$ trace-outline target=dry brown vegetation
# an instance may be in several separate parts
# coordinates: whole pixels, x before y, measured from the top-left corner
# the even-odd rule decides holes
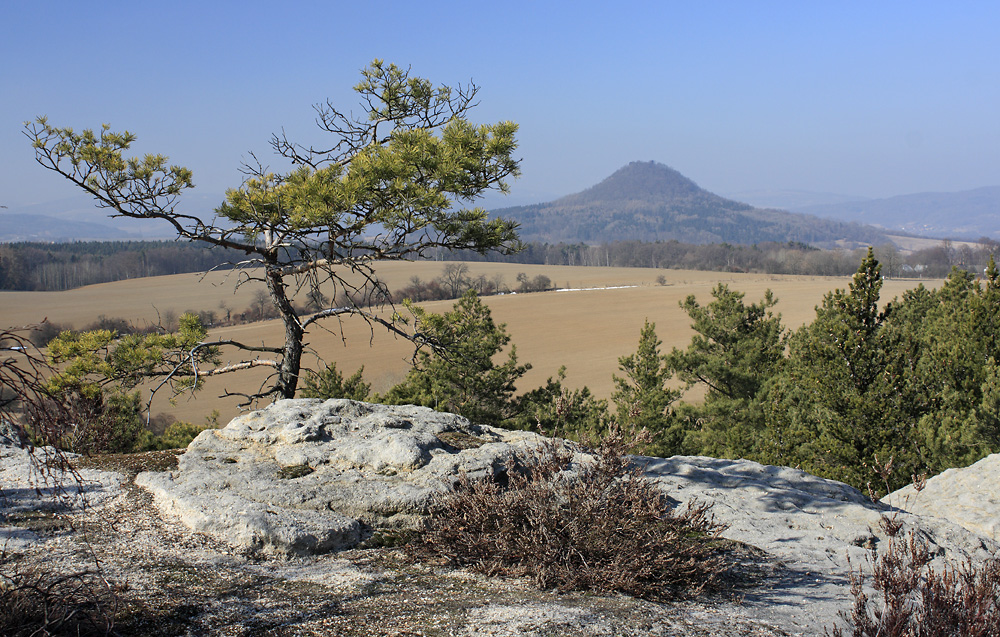
[[[996,556],[981,563],[945,561],[941,567],[931,563],[940,555],[932,551],[925,537],[913,529],[903,534],[903,524],[898,518],[899,509],[883,515],[879,524],[887,536],[887,547],[880,551],[877,545],[871,547],[867,565],[851,566],[850,577],[853,604],[850,612],[840,611],[842,625],[823,632],[829,637],[939,637],[987,637],[1000,635],[1000,560]],[[875,463],[874,470],[888,489],[894,463],[891,457],[887,463]],[[913,484],[919,496],[926,485],[926,477],[913,475]],[[875,502],[875,494],[869,485],[869,493]]]
[[[648,436],[625,435],[615,426],[595,448],[591,461],[572,466],[574,452],[553,439],[507,466],[507,485],[488,478],[474,481],[463,474],[455,491],[440,499],[414,549],[418,556],[443,558],[453,566],[467,566],[486,575],[529,576],[540,589],[587,590],[602,593],[618,592],[656,601],[697,594],[718,583],[726,568],[716,537],[725,527],[712,521],[709,505],[690,503],[685,508],[677,507],[624,456],[633,440],[649,440]]]
[[[850,613],[843,612],[841,616],[848,628],[835,627],[832,633],[833,637],[949,637],[953,635],[965,637],[986,637],[1000,634],[1000,560],[995,558],[978,565],[968,562],[960,564],[948,563],[938,569],[931,568],[931,563],[934,557],[925,540],[914,532],[903,534],[892,518],[885,517],[882,526],[890,534],[888,547],[883,553],[873,548],[869,563],[871,575],[866,577],[866,569],[859,566],[851,571],[851,592],[855,602]],[[873,589],[875,595],[869,596],[868,585]]]
[[[677,304],[691,293],[704,300],[718,281],[746,293],[749,300],[760,298],[768,287],[774,291],[785,325],[794,328],[813,318],[815,308],[827,291],[848,285],[849,277],[813,277],[634,268],[616,268],[469,263],[470,276],[502,274],[511,287],[520,271],[531,277],[544,273],[559,288],[631,287],[501,296],[485,298],[496,321],[505,323],[521,359],[535,366],[522,381],[524,388],[537,387],[563,365],[567,366],[567,387],[589,386],[598,397],[609,397],[619,357],[632,351],[645,320],[654,321],[665,348],[686,346],[691,336],[690,319]],[[0,325],[22,325],[39,322],[43,318],[80,328],[102,316],[121,317],[138,324],[157,322],[158,313],[220,309],[220,302],[237,311],[249,306],[257,289],[248,284],[233,292],[234,279],[227,280],[224,273],[213,273],[201,280],[200,275],[188,274],[123,281],[62,292],[0,292]],[[329,332],[314,332],[307,337],[308,347],[349,374],[364,364],[366,376],[375,392],[384,391],[404,377],[412,350],[411,344],[377,329],[373,333],[361,320],[344,321],[344,340],[334,324]],[[175,406],[158,397],[152,411],[171,413],[176,419],[199,422],[215,408],[225,423],[237,413],[234,400],[217,398],[225,388],[257,388],[264,374],[247,373],[212,379],[196,399],[180,398]],[[441,275],[442,262],[385,263],[379,271],[391,290],[403,288],[414,275],[426,280]],[[281,340],[282,328],[277,320],[212,330],[213,336],[234,338],[247,343]],[[917,284],[916,280],[886,280],[882,297],[886,301]],[[452,307],[452,300],[422,304],[430,311],[442,312]],[[306,366],[317,367],[315,355],[305,360]],[[935,288],[940,281],[924,281]]]
[[[71,572],[51,572],[37,566],[21,564],[15,557],[0,552],[0,633],[9,637],[88,636],[111,635],[121,602],[117,593],[95,568]]]

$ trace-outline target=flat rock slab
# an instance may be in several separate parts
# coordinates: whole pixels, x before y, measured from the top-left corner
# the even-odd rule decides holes
[[[151,492],[162,511],[180,516],[188,526],[249,550],[305,554],[349,548],[361,542],[373,528],[414,528],[426,513],[433,495],[450,488],[462,471],[474,478],[500,474],[516,448],[538,443],[539,435],[472,425],[462,417],[413,406],[385,406],[345,400],[281,400],[260,411],[237,417],[223,429],[203,431],[189,446],[173,473],[140,473],[135,482]]]
[[[755,612],[798,634],[822,634],[822,628],[836,620],[839,611],[850,607],[849,568],[865,566],[872,549],[881,550],[889,543],[880,522],[883,515],[894,516],[904,533],[913,532],[928,543],[937,559],[979,562],[997,555],[1000,548],[995,542],[942,519],[919,516],[873,501],[855,488],[792,468],[763,465],[750,461],[678,456],[670,458],[635,458],[645,468],[645,474],[678,503],[694,500],[711,503],[715,519],[729,526],[722,536],[760,548],[777,560],[779,575],[773,582],[748,591],[744,603],[757,607]]]
[[[24,448],[19,440],[0,431],[0,551],[20,551],[41,540],[35,532],[13,525],[25,517],[37,517],[39,513],[46,515],[60,514],[100,505],[121,494],[126,478],[117,473],[86,469],[70,470],[67,464],[79,456],[75,454],[55,451],[52,447]]]
[[[909,485],[886,496],[883,501],[912,513],[944,519],[959,525],[975,533],[1000,541],[1000,464],[1000,454],[992,454],[967,467],[949,469],[927,480],[923,489],[919,493],[913,485]]]

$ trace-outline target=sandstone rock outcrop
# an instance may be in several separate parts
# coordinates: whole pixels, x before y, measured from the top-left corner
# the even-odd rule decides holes
[[[515,448],[540,441],[538,435],[472,425],[462,417],[413,406],[386,406],[343,400],[303,400],[280,400],[265,409],[238,417],[223,429],[202,431],[182,456],[176,473],[141,473],[135,482],[150,491],[163,511],[180,516],[192,529],[207,532],[246,549],[304,554],[347,548],[358,544],[374,528],[405,528],[415,526],[424,514],[433,495],[447,489],[462,471],[475,478],[500,473]]]
[[[883,502],[912,513],[947,520],[973,532],[1000,542],[1000,454],[992,454],[967,467],[949,469],[927,480],[923,489],[919,493],[913,485],[909,485],[886,496]]]
[[[394,407],[339,400],[287,400],[233,420],[225,429],[205,431],[191,444],[173,473],[141,473],[136,483],[152,492],[161,510],[179,515],[189,527],[215,535],[239,547],[268,552],[310,554],[354,546],[375,528],[414,526],[425,513],[432,497],[453,482],[461,470],[475,477],[501,473],[509,457],[540,441],[538,435],[473,425],[463,418],[412,406]],[[729,526],[723,536],[763,550],[775,571],[773,582],[746,591],[745,603],[758,617],[806,634],[832,622],[836,610],[849,607],[848,557],[856,567],[887,541],[880,522],[883,515],[894,515],[905,532],[916,531],[940,558],[982,560],[997,554],[998,544],[941,519],[921,517],[874,502],[852,487],[789,468],[768,466],[748,461],[697,457],[635,458],[647,476],[678,503],[694,499],[711,503],[716,520]]]
[[[121,493],[124,477],[118,474],[87,469],[67,470],[70,462],[79,457],[75,454],[57,451],[51,447],[30,447],[13,426],[0,424],[0,551],[17,551],[38,541],[36,534],[10,524],[11,518],[42,511],[50,515],[78,509],[84,506],[99,506]]]
[[[126,569],[146,548],[119,559],[122,546],[132,546],[135,523],[150,526],[143,537],[159,543],[144,565],[190,563],[200,579],[224,568],[230,578],[256,587],[264,576],[278,582],[299,579],[345,591],[348,600],[366,600],[359,591],[405,580],[386,567],[369,572],[367,550],[332,555],[309,555],[355,544],[374,528],[412,526],[425,514],[429,500],[464,471],[476,477],[503,472],[508,457],[540,442],[538,435],[476,426],[459,417],[414,407],[391,407],[346,401],[280,401],[267,409],[237,418],[224,429],[204,432],[192,443],[173,472],[143,472],[135,481],[153,494],[160,511],[178,514],[186,527],[173,516],[156,516],[119,473],[80,469],[81,485],[90,503],[85,513],[108,527],[94,538],[110,537],[103,563],[118,563],[119,576],[160,591],[158,581]],[[677,503],[693,498],[712,503],[716,520],[729,526],[724,536],[759,549],[744,556],[749,584],[739,590],[739,603],[717,599],[705,604],[697,621],[685,619],[682,633],[666,618],[655,619],[653,629],[627,632],[625,614],[602,626],[604,614],[583,603],[578,610],[557,609],[561,602],[501,602],[463,609],[454,621],[475,633],[518,634],[528,627],[544,634],[579,634],[582,625],[600,629],[593,634],[822,634],[850,604],[848,555],[855,568],[864,565],[870,549],[888,544],[880,521],[885,514],[926,541],[939,559],[980,561],[997,555],[997,543],[942,519],[900,511],[904,498],[894,493],[891,504],[875,503],[851,487],[792,469],[743,461],[697,457],[635,458],[647,476]],[[0,440],[0,512],[13,520],[41,504],[34,488],[46,486],[27,452],[9,437]],[[73,543],[0,523],[0,544],[47,559],[54,547],[76,556]],[[941,492],[986,488],[991,464],[985,461],[967,475],[979,475]],[[200,530],[237,548],[236,553],[219,556],[209,547],[226,545],[186,529]],[[633,601],[623,605],[655,614],[672,608]],[[972,495],[965,517],[977,519],[972,503],[989,506],[990,498]],[[931,481],[917,501],[932,502],[938,497]],[[263,553],[251,560],[236,557],[248,549]],[[934,479],[942,483],[964,473],[955,471]],[[451,589],[426,593],[449,599]],[[750,632],[751,626],[780,628]]]
[[[757,606],[757,615],[808,634],[819,627],[815,614],[825,617],[828,626],[832,608],[849,606],[849,574],[851,565],[857,568],[866,564],[872,549],[881,550],[889,543],[880,520],[888,515],[901,525],[901,533],[915,532],[937,557],[936,568],[943,560],[979,562],[999,554],[1000,544],[944,520],[913,515],[874,501],[849,485],[817,477],[797,469],[764,465],[752,461],[677,456],[670,458],[636,458],[645,468],[645,475],[677,501],[697,500],[712,503],[715,519],[729,526],[722,536],[760,548],[776,560],[787,584],[773,588],[761,587],[747,592],[745,603]],[[795,586],[787,586],[788,580],[795,580]]]

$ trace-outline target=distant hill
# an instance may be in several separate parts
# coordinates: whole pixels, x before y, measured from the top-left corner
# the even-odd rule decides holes
[[[99,240],[143,240],[172,239],[177,236],[171,224],[160,220],[134,219],[119,217],[111,219],[109,209],[98,208],[93,198],[86,194],[82,193],[71,197],[38,203],[10,206],[8,210],[0,210],[0,243],[24,241],[55,242]],[[185,211],[211,218],[211,212],[222,200],[222,195],[189,193],[183,199]]]
[[[904,195],[883,199],[797,207],[792,209],[798,212],[834,219],[872,224],[885,228],[926,236],[977,239],[984,236],[995,238],[1000,237],[1000,185],[965,191],[948,193],[932,192]]]
[[[55,242],[124,239],[132,238],[130,234],[110,225],[68,220],[45,215],[0,212],[0,242],[19,242],[23,241],[42,242]]]
[[[626,240],[672,240],[700,244],[725,242],[739,244],[796,241],[818,246],[877,244],[889,241],[881,231],[873,227],[828,220],[779,210],[761,209],[721,197],[705,190],[675,170],[655,162],[632,162],[591,188],[547,203],[498,209],[491,214],[520,222],[520,237],[526,241],[584,243]]]

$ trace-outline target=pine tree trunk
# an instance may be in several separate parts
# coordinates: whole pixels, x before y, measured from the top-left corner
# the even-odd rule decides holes
[[[285,340],[281,363],[278,370],[278,378],[274,388],[275,394],[281,398],[294,398],[296,391],[300,371],[304,332],[296,312],[287,296],[284,281],[276,263],[267,265],[266,283],[272,300],[275,306],[279,310],[285,329]]]

